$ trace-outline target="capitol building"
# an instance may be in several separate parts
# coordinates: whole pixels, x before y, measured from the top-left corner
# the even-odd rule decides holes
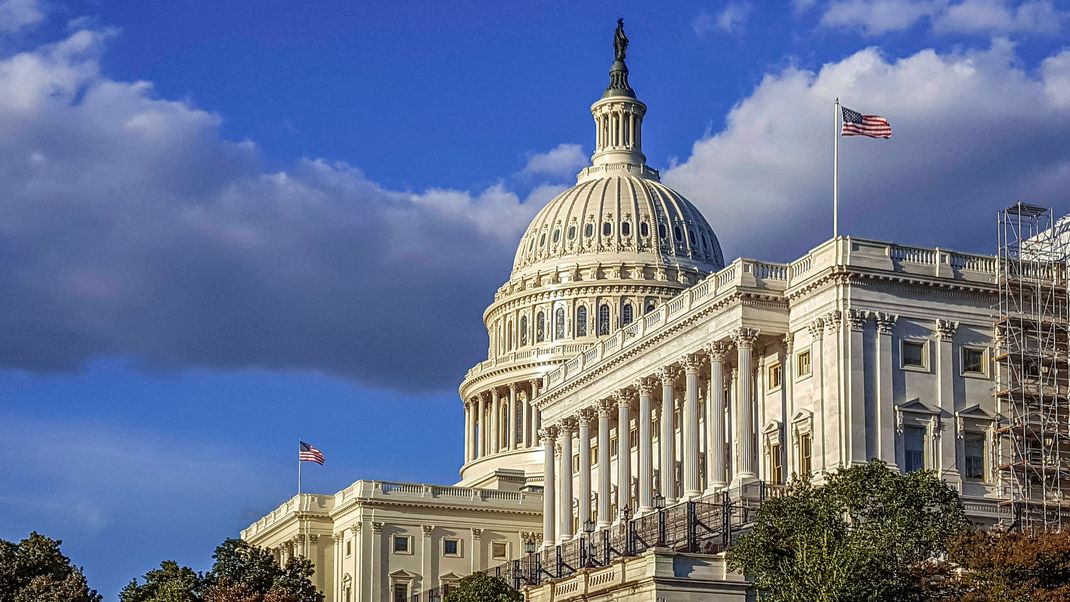
[[[316,565],[314,580],[329,602],[433,601],[471,572],[490,569],[523,590],[527,600],[744,601],[749,583],[725,565],[724,551],[754,517],[754,509],[795,475],[811,475],[819,482],[827,472],[877,458],[904,471],[931,469],[959,492],[973,521],[990,524],[999,519],[995,435],[993,307],[997,296],[997,257],[842,236],[823,242],[789,264],[740,258],[726,262],[713,225],[688,199],[662,183],[642,152],[645,105],[630,86],[623,33],[619,26],[609,85],[592,107],[596,150],[574,184],[543,207],[519,240],[512,271],[483,314],[488,336],[487,359],[470,368],[458,388],[464,412],[461,479],[452,485],[359,480],[339,492],[297,495],[243,530],[240,537],[285,559],[304,554]]]

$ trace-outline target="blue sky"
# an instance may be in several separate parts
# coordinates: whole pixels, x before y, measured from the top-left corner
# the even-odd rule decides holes
[[[516,243],[535,210],[570,182],[593,148],[589,108],[606,84],[614,20],[626,19],[632,84],[650,108],[643,137],[648,162],[698,205],[719,235],[726,255],[789,261],[828,237],[830,226],[832,100],[889,118],[896,134],[891,141],[843,140],[842,230],[854,235],[985,252],[992,251],[995,211],[1019,198],[1067,211],[1070,186],[1070,4],[1043,0],[818,0],[787,2],[578,3],[128,2],[0,0],[0,306],[0,472],[0,538],[21,538],[33,528],[65,540],[65,548],[109,600],[125,582],[168,557],[204,570],[215,545],[294,493],[296,439],[301,435],[327,452],[328,465],[306,470],[306,489],[333,492],[361,477],[453,483],[462,451],[460,406],[454,390],[465,370],[486,352],[480,314],[508,273]]]

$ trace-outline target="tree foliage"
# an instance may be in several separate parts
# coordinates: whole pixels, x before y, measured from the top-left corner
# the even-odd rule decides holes
[[[143,584],[133,580],[120,594],[120,602],[323,602],[324,598],[311,581],[314,570],[311,561],[301,557],[291,559],[281,568],[271,553],[236,539],[228,539],[215,549],[213,567],[203,576],[172,561],[164,561],[159,569],[150,570],[143,578]]]
[[[60,551],[61,541],[51,539],[33,531],[29,536],[18,543],[0,540],[0,602],[100,602],[102,597],[89,587],[82,569],[71,564],[71,560]]]
[[[501,577],[487,575],[483,573],[475,573],[460,580],[457,587],[449,591],[442,602],[523,602],[523,595],[514,589]]]
[[[954,572],[958,576],[951,582],[946,600],[957,602],[1012,602],[1025,601],[1052,602],[1070,600],[1070,532],[1024,534],[988,531],[964,534],[949,545],[949,562],[960,570]]]
[[[763,600],[779,602],[906,600],[928,600],[933,584],[939,581],[934,561],[946,552],[948,541],[968,528],[964,510],[956,492],[930,472],[896,473],[875,459],[867,464],[840,470],[828,476],[826,484],[817,487],[807,480],[793,482],[783,496],[766,500],[759,510],[754,529],[729,550],[728,559],[731,568],[742,571],[752,579]]]

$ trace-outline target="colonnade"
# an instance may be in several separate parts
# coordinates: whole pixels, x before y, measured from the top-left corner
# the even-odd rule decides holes
[[[599,529],[611,525],[626,509],[630,514],[654,511],[656,494],[668,505],[757,480],[756,370],[752,352],[759,333],[756,329],[740,328],[731,332],[730,340],[712,342],[699,351],[684,356],[604,398],[595,400],[540,430],[544,461],[544,546],[573,538],[577,522],[581,529],[591,520]],[[654,422],[659,429],[655,471]],[[611,459],[612,433],[616,434],[616,457]],[[633,446],[636,450],[637,479],[633,479]],[[660,404],[653,398],[660,382]],[[680,450],[676,449],[678,429],[680,433]],[[700,415],[706,432],[700,434]],[[597,453],[592,459],[592,440]]]
[[[464,403],[465,431],[465,464],[487,456],[511,450],[537,447],[540,424],[539,410],[532,405],[532,401],[538,394],[542,379],[531,379],[525,382],[513,383],[503,386],[493,387],[474,396]]]

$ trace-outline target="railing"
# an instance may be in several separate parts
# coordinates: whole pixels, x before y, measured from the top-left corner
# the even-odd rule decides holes
[[[739,488],[680,503],[632,518],[620,520],[616,525],[588,533],[554,546],[548,546],[519,558],[482,570],[486,574],[500,577],[518,591],[526,585],[538,585],[547,579],[565,580],[586,568],[607,566],[618,558],[635,556],[653,548],[662,548],[676,552],[713,554],[726,550],[740,533],[750,528],[757,516],[757,510],[766,497],[778,494],[780,489],[759,481]],[[436,588],[411,596],[411,602],[439,601],[444,593]],[[561,582],[566,590],[569,583]]]

